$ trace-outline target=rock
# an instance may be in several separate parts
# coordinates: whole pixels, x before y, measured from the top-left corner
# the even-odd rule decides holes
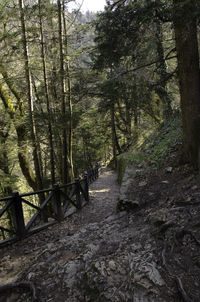
[[[173,169],[172,167],[167,167],[166,170],[166,172],[171,173]]]
[[[148,221],[155,226],[159,226],[163,224],[167,221],[167,216],[165,212],[166,211],[162,209],[160,210],[159,210],[155,212],[149,214],[147,218]]]
[[[131,211],[137,209],[139,206],[139,202],[136,200],[135,200],[122,199],[118,201],[117,206],[117,211]]]
[[[169,181],[165,180],[160,183],[166,184],[169,184]]]
[[[110,269],[114,271],[115,269],[116,271],[116,266],[115,262],[111,260],[112,261],[109,261],[108,265]]]
[[[96,267],[102,276],[106,277],[107,276],[107,272],[105,264],[105,262],[103,261],[99,262],[97,262],[95,263],[95,267]]]
[[[105,219],[105,222],[108,223],[109,223],[116,220],[121,218],[125,216],[126,214],[127,216],[127,212],[122,210],[123,211],[119,211],[121,212],[110,216]]]
[[[140,187],[146,186],[147,184],[147,182],[146,181],[142,181],[137,185]]]
[[[134,275],[134,279],[133,277],[134,282],[138,283],[142,278],[142,275],[138,273],[135,273]]]
[[[199,186],[195,185],[190,189],[193,190],[197,190],[199,188],[197,187]]]
[[[163,286],[165,283],[160,274],[157,268],[156,267],[156,263],[154,262],[147,264],[145,269],[148,275],[150,280],[156,285]]]
[[[1,260],[2,262],[2,263],[10,260],[11,258],[11,256],[9,255],[4,256]]]
[[[31,272],[29,274],[28,272],[27,278],[29,281],[33,280],[35,277],[35,273]]]

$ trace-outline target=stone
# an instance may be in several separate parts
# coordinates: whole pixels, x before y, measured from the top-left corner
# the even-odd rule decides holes
[[[166,170],[166,172],[171,173],[173,170],[173,168],[171,167],[167,167]]]
[[[169,184],[169,181],[165,180],[164,179],[161,183],[165,184]]]
[[[146,181],[143,181],[139,182],[138,186],[141,187],[143,187],[147,185],[147,182]]]
[[[108,265],[110,269],[114,271],[115,269],[116,271],[116,266],[115,262],[111,260],[112,261],[109,261]]]
[[[199,189],[198,188],[198,187],[199,186],[195,185],[190,189],[195,190]]]
[[[35,278],[35,273],[31,272],[29,274],[28,272],[27,279],[30,281]]]
[[[156,226],[159,226],[163,224],[167,221],[167,213],[166,215],[165,210],[161,209],[155,212],[150,213],[148,216],[147,220],[151,223]]]

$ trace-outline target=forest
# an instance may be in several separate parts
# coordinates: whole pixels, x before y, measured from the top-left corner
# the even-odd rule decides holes
[[[183,136],[182,160],[191,163],[195,169],[199,169],[200,91],[199,64],[199,29],[200,5],[199,1],[181,0],[124,0],[108,1],[104,11],[96,14],[89,12],[82,14],[79,9],[69,12],[68,3],[72,1],[60,0],[2,0],[0,4],[0,28],[1,50],[0,73],[0,107],[1,111],[0,124],[0,193],[2,198],[16,191],[21,192],[39,190],[50,187],[56,183],[66,184],[71,182],[83,172],[101,162],[117,165],[117,156],[135,146],[139,146],[143,140],[162,124],[167,122],[174,116],[180,115],[182,120]]]
[[[69,3],[74,0],[0,0],[0,7],[0,171],[0,302],[13,301],[120,302],[147,301],[166,302],[200,302],[200,258],[199,254],[200,238],[200,188],[199,181],[200,159],[200,75],[199,58],[200,28],[200,0],[107,0],[104,11],[96,13],[88,11],[82,14],[81,5],[71,11]]]

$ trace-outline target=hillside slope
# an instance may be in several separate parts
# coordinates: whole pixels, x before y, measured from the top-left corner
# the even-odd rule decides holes
[[[120,191],[116,183],[116,173],[106,169],[97,181],[91,185],[90,191],[91,197],[90,204],[71,218],[57,226],[0,251],[2,263],[1,270],[1,276],[10,277],[10,281],[15,281],[14,275],[18,282],[28,282],[36,288],[37,301],[47,302],[53,301],[64,302],[156,302],[199,301],[200,293],[200,259],[199,254],[200,236],[199,232],[200,222],[200,195],[199,176],[187,165],[180,166],[176,158],[180,148],[180,138],[174,135],[172,147],[165,150],[166,163],[161,155],[159,161],[151,163],[145,156],[150,148],[143,146],[137,153],[141,152],[139,156],[129,154],[129,158],[135,158],[127,166]],[[17,289],[2,291],[0,301],[6,301],[7,296],[12,301],[31,301],[31,291],[22,287]],[[169,142],[172,127],[168,126],[168,132],[163,129],[149,142],[149,146],[153,146],[154,151],[163,149],[159,146],[159,142]],[[154,158],[153,151],[149,154]],[[21,258],[21,267],[18,263]]]

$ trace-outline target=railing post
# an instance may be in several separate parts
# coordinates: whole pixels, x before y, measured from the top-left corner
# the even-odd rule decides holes
[[[54,206],[56,218],[60,223],[64,218],[64,216],[61,203],[61,199],[59,185],[55,184],[53,186],[54,194],[55,198],[54,199]]]
[[[86,172],[87,174],[87,180],[89,186],[90,183],[90,171]]]
[[[96,171],[96,180],[99,176],[99,166],[100,165],[96,164],[96,169],[95,167]]]
[[[13,198],[14,202],[13,203],[14,209],[13,213],[14,217],[14,225],[17,237],[20,239],[21,239],[25,236],[26,232],[25,224],[24,220],[23,209],[21,199],[18,192],[14,192],[13,194]]]
[[[89,191],[88,178],[88,174],[86,171],[84,174],[85,187],[86,201],[90,202],[89,201]]]
[[[75,179],[76,193],[76,199],[77,209],[81,209],[82,205],[81,202],[80,187],[80,183],[79,179]]]

